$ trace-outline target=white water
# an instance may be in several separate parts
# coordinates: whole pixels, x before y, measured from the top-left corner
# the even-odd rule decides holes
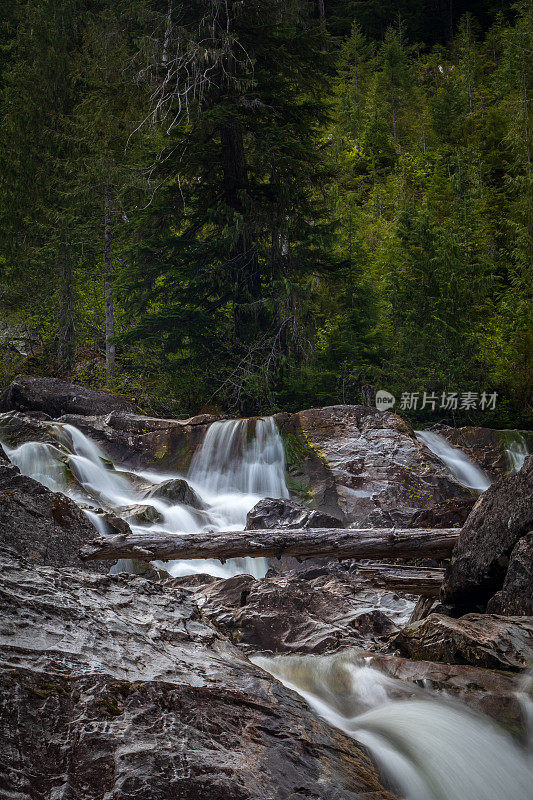
[[[474,714],[456,702],[446,701],[442,696],[386,676],[369,666],[356,650],[351,649],[332,656],[301,656],[253,657],[252,661],[301,695],[317,714],[367,747],[396,790],[406,800],[526,800],[532,796],[533,780],[533,762],[530,756],[509,736],[488,719]]]
[[[513,439],[506,448],[506,453],[512,472],[518,472],[522,467],[526,458],[529,454],[528,447],[525,439],[520,432],[516,431]]]
[[[204,508],[200,510],[159,498],[146,497],[148,488],[171,478],[183,478],[176,474],[163,475],[150,472],[129,473],[115,468],[100,447],[72,425],[55,423],[54,428],[58,446],[37,442],[28,442],[17,448],[5,447],[6,453],[25,475],[29,475],[55,491],[62,491],[83,504],[85,512],[100,534],[106,535],[107,527],[105,520],[95,510],[100,507],[125,517],[136,532],[161,531],[173,533],[192,533],[197,531],[244,530],[247,512],[263,497],[289,497],[285,481],[285,465],[283,443],[273,418],[257,419],[254,429],[248,420],[232,420],[213,423],[208,430],[203,444],[194,457],[187,479],[203,502]],[[232,559],[224,565],[214,560],[187,560],[156,564],[175,576],[206,572],[219,577],[226,577],[245,572],[261,578],[269,568],[266,559]],[[161,521],[153,524],[141,524],[129,518],[137,506],[149,506],[161,515]],[[133,485],[145,481],[144,490]]]
[[[429,450],[441,460],[459,483],[464,486],[482,492],[488,488],[491,482],[485,473],[460,449],[451,446],[444,437],[432,431],[421,430],[415,432],[418,440],[427,446]]]

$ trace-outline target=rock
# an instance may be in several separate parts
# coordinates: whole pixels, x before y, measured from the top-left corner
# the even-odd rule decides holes
[[[417,512],[410,521],[408,527],[421,528],[446,528],[463,525],[476,502],[476,498],[472,496],[467,498],[454,498],[446,500]]]
[[[478,609],[484,610],[489,599],[503,584],[511,552],[520,538],[533,529],[533,456],[529,456],[518,473],[502,478],[487,489],[479,499],[463,527],[445,575],[442,594],[443,602],[450,605],[455,613]]]
[[[466,426],[457,428],[439,424],[430,428],[442,436],[453,446],[461,449],[485,472],[489,475],[492,480],[496,480],[511,471],[512,465],[508,451],[514,449],[517,445],[521,448],[529,446],[529,452],[533,447],[533,434],[527,431],[509,430],[496,430],[482,427]]]
[[[76,570],[58,570],[12,561],[0,562],[2,578],[0,645],[2,649],[1,699],[2,729],[0,752],[5,784],[17,800],[62,796],[90,800],[202,799],[209,800],[338,800],[395,800],[382,786],[368,756],[351,739],[317,719],[298,696],[251,663],[202,619],[186,591],[126,575],[98,576]]]
[[[123,396],[100,390],[91,389],[54,378],[39,378],[21,375],[16,378],[8,387],[0,398],[0,411],[43,412],[55,418],[65,414],[98,415],[108,414],[113,411],[130,412],[135,412],[135,406]]]
[[[465,664],[492,669],[515,670],[524,669],[531,665],[533,658],[533,618],[521,617],[509,617],[486,614],[469,614],[457,619],[434,613],[422,620],[411,624],[402,629],[392,640],[392,646],[398,648],[401,654],[419,660],[427,660],[455,664]]]
[[[231,578],[214,580],[206,576],[203,585],[197,576],[174,579],[173,584],[193,588],[195,599],[203,614],[240,645],[249,649],[282,653],[323,653],[342,646],[363,645],[379,640],[395,631],[408,617],[414,605],[413,601],[402,599],[397,593],[373,587],[357,576],[327,574],[305,579],[291,573],[280,576],[271,576],[258,581],[249,575],[238,575]]]
[[[507,571],[502,589],[489,600],[487,607],[489,613],[508,615],[533,615],[533,532],[530,532],[521,538],[512,550]]]
[[[439,460],[417,441],[413,432],[402,418],[391,412],[382,413],[373,408],[361,406],[333,406],[303,411],[291,415],[278,413],[275,417],[286,444],[288,470],[292,483],[289,488],[307,500],[311,506],[348,522],[350,527],[405,527],[417,512],[451,498],[468,498],[471,494],[454,480]]]
[[[129,523],[138,524],[149,524],[160,523],[164,521],[164,518],[162,514],[152,506],[148,505],[135,505],[123,511],[122,513],[124,517]]]
[[[148,491],[146,498],[156,498],[165,500],[172,504],[178,504],[191,506],[193,508],[200,510],[206,508],[205,504],[199,496],[184,479],[171,479],[163,482],[155,488]]]
[[[0,463],[0,543],[12,552],[27,558],[33,563],[58,566],[83,565],[78,556],[79,547],[96,537],[96,530],[85,514],[72,500],[60,493],[55,493],[31,478],[20,474],[18,468],[4,461]],[[102,572],[109,568],[104,565],[98,565],[95,570]]]
[[[78,414],[65,414],[59,421],[73,425],[100,444],[114,461],[132,469],[147,469],[185,473],[188,469],[193,456],[202,443],[209,424],[218,418],[207,415],[201,415],[185,420],[169,420],[116,412],[106,415],[83,416]]]
[[[17,447],[25,443],[35,441],[57,444],[53,436],[52,426],[50,425],[51,419],[47,415],[42,413],[26,414],[19,412],[8,412],[0,414],[0,440],[7,446],[12,448]]]
[[[247,515],[246,530],[285,528],[320,528],[343,527],[342,523],[336,518],[324,512],[311,509],[296,501],[283,498],[279,499],[265,498],[257,503]]]
[[[527,735],[528,722],[526,710],[518,695],[522,688],[516,673],[491,670],[464,665],[453,665],[424,661],[415,661],[391,655],[372,654],[367,663],[389,676],[428,689],[428,682],[432,689],[459,699],[473,709],[491,717],[515,735],[523,737]]]

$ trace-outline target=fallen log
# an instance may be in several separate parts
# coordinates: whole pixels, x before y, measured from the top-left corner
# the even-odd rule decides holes
[[[340,559],[369,559],[398,558],[402,559],[423,558],[444,558],[449,556],[459,536],[460,529],[367,529],[363,530],[323,529],[271,529],[256,531],[207,532],[186,534],[170,534],[162,532],[131,533],[98,538],[83,546],[79,552],[82,560],[112,560],[120,558],[135,558],[147,560],[202,559],[218,559],[223,562],[231,558],[248,556],[274,558],[284,556],[293,556],[304,559],[318,557],[334,557]]]
[[[358,565],[349,572],[370,582],[373,586],[431,598],[439,597],[445,570],[440,568],[428,568],[415,566],[386,564],[377,563],[370,565]]]

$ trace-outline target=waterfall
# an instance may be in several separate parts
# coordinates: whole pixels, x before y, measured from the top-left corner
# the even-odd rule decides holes
[[[252,657],[252,661],[302,696],[318,715],[368,748],[395,790],[406,800],[523,800],[530,795],[533,782],[533,760],[509,735],[489,720],[471,712],[461,704],[434,693],[386,676],[368,665],[368,661],[354,650],[350,649],[331,656],[300,656]]]
[[[506,446],[505,450],[509,465],[512,472],[518,472],[522,467],[529,452],[528,446],[525,437],[518,431],[505,431]]]
[[[256,420],[254,433],[249,436],[250,422],[246,419],[215,422],[209,427],[202,446],[192,459],[188,477],[190,481],[201,486],[206,491],[216,494],[239,493],[260,497],[271,497],[276,498],[289,496],[285,481],[285,464],[283,444],[274,420],[270,418]]]
[[[203,443],[193,458],[187,479],[205,506],[199,509],[148,495],[148,488],[169,479],[184,477],[177,474],[163,475],[151,472],[127,472],[114,465],[100,447],[80,430],[69,424],[53,423],[53,434],[58,444],[28,442],[17,448],[5,447],[6,454],[20,470],[55,491],[61,491],[82,505],[86,514],[101,535],[107,532],[106,522],[96,511],[101,507],[125,518],[135,532],[160,531],[175,533],[192,533],[197,531],[244,530],[247,514],[262,497],[289,497],[285,479],[285,464],[283,442],[273,418],[255,420],[232,420],[215,422],[208,429]],[[175,576],[206,572],[221,578],[245,572],[263,578],[269,566],[265,559],[242,558],[229,560],[224,565],[214,560],[184,560],[156,564]],[[145,514],[145,523],[135,516],[136,509]],[[158,520],[150,524],[149,518]],[[147,506],[151,514],[146,516]]]
[[[461,449],[451,446],[444,437],[432,431],[423,430],[415,432],[417,439],[421,442],[442,461],[459,483],[464,486],[482,492],[488,488],[491,482],[487,476]]]

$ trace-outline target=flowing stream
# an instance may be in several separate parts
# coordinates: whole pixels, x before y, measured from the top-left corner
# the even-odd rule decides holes
[[[302,696],[317,714],[367,747],[396,792],[406,800],[526,800],[533,795],[533,760],[530,754],[488,718],[472,713],[463,705],[435,693],[384,675],[368,665],[368,661],[353,648],[330,656],[254,656],[252,661]]]
[[[9,458],[25,475],[29,475],[54,491],[62,491],[79,503],[100,534],[107,533],[104,517],[98,510],[102,508],[125,518],[133,529],[140,532],[157,531],[184,533],[213,530],[243,530],[247,514],[259,500],[265,497],[289,497],[285,479],[285,463],[282,439],[273,418],[257,419],[254,425],[247,420],[216,421],[209,427],[202,446],[194,456],[186,480],[201,501],[194,506],[173,502],[167,498],[151,496],[154,489],[169,480],[182,479],[183,475],[124,470],[112,464],[99,446],[78,429],[69,424],[55,423],[54,429],[57,445],[39,442],[27,442],[15,448],[4,447]],[[229,560],[223,565],[217,560],[190,560],[155,563],[175,576],[205,572],[222,578],[245,572],[261,578],[269,568],[266,559],[241,558]],[[117,569],[128,569],[131,565],[121,561]]]
[[[396,792],[406,800],[525,800],[532,796],[533,776],[531,758],[514,740],[486,718],[474,714],[458,703],[445,700],[442,695],[390,678],[375,670],[357,650],[349,649],[330,656],[255,656],[252,661],[301,695],[317,714],[367,747]],[[101,535],[108,533],[103,509],[124,517],[135,531],[187,532],[244,528],[247,512],[263,497],[287,497],[283,442],[272,417],[252,423],[246,420],[219,421],[210,425],[201,448],[195,453],[186,480],[199,502],[192,504],[174,502],[165,495],[152,496],[165,482],[185,476],[129,471],[112,464],[102,449],[73,425],[53,423],[55,443],[28,442],[14,448],[3,447],[19,469],[55,491],[62,491],[78,502]],[[462,453],[433,432],[420,431],[417,437],[445,462],[460,483],[482,491],[489,485],[487,477]],[[262,578],[268,569],[266,559],[235,559],[223,565],[216,561],[177,561],[160,564],[174,576],[202,572],[224,577],[246,572]]]
[[[422,442],[433,453],[441,460],[460,484],[466,487],[482,492],[488,488],[491,482],[487,476],[461,449],[451,446],[444,437],[432,431],[424,430],[415,431],[418,441]]]

